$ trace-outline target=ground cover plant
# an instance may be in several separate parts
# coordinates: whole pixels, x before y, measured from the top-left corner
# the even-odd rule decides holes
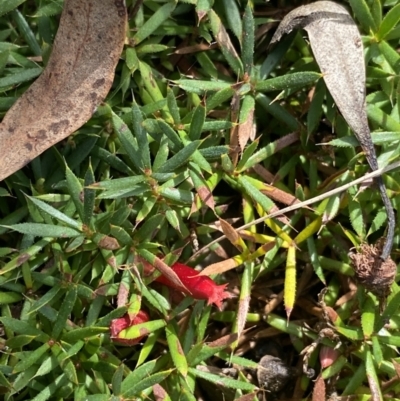
[[[370,172],[366,158],[327,89],[304,31],[292,31],[273,46],[269,45],[280,20],[295,7],[313,1],[160,0],[126,1],[129,27],[110,93],[81,128],[0,183],[0,390],[5,400],[274,400],[400,400],[398,347],[400,343],[399,291],[397,274],[388,291],[381,291],[378,281],[357,283],[349,252],[375,243],[377,255],[388,222],[378,189],[370,179],[299,208],[298,203],[324,194]],[[398,159],[400,138],[399,75],[400,2],[393,0],[353,0],[345,3],[362,35],[366,67],[367,114],[381,168]],[[8,0],[0,2],[0,112],[3,116],[47,65],[64,4],[63,0]],[[399,172],[392,170],[383,176],[389,199],[398,212]],[[392,259],[397,262],[399,234],[396,226]],[[210,278],[186,267],[203,267]],[[290,212],[279,214],[286,206],[293,206]]]

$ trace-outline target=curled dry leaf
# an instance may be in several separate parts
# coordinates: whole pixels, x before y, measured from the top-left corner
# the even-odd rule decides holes
[[[373,375],[367,373],[367,376],[371,394],[371,396],[369,399],[369,400],[374,401],[383,401],[383,399],[380,388],[379,383]]]
[[[355,270],[357,281],[374,294],[381,298],[385,297],[388,295],[391,286],[394,281],[397,269],[396,265],[390,257],[384,261],[380,258],[383,243],[382,239],[375,245],[362,244],[358,253],[350,253],[349,257]]]
[[[105,0],[99,1],[77,0],[69,0],[65,3],[50,59],[46,68],[41,75],[7,113],[0,126],[0,181],[21,168],[50,147],[68,136],[82,126],[92,115],[96,108],[104,99],[112,84],[115,68],[123,48],[126,28],[126,9],[123,0]]]
[[[362,42],[360,34],[355,23],[346,9],[339,4],[329,1],[318,1],[311,4],[299,7],[291,12],[283,19],[273,37],[271,43],[278,41],[282,36],[296,28],[302,28],[307,31],[314,55],[323,75],[325,83],[341,113],[354,132],[366,156],[368,162],[372,170],[378,170],[378,165],[375,151],[372,141],[367,118],[365,92],[365,67]],[[387,238],[380,255],[381,259],[386,260],[390,253],[393,242],[395,223],[394,211],[387,195],[385,186],[381,177],[377,177],[377,181],[383,202],[385,206],[388,218],[388,229]]]

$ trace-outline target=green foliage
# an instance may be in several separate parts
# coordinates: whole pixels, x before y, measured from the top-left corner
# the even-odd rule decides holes
[[[129,22],[130,28],[111,93],[82,128],[0,184],[0,301],[1,321],[0,390],[6,400],[155,400],[196,400],[201,391],[207,396],[222,392],[227,401],[257,392],[256,374],[258,359],[250,349],[253,338],[261,348],[264,337],[271,337],[285,350],[285,360],[297,361],[302,350],[319,336],[313,328],[321,309],[311,307],[324,286],[328,288],[324,301],[338,313],[331,325],[343,344],[338,359],[321,373],[339,395],[369,399],[372,387],[377,400],[400,392],[399,383],[381,386],[398,372],[396,348],[400,346],[399,289],[395,282],[386,304],[354,283],[348,255],[350,248],[383,236],[387,217],[376,188],[353,188],[320,202],[313,208],[302,208],[273,220],[265,217],[279,208],[320,195],[367,172],[368,165],[349,129],[336,108],[302,33],[292,34],[268,49],[277,10],[274,2],[238,0],[137,1],[140,6]],[[399,74],[400,3],[396,1],[348,1],[363,36],[367,67],[367,103],[372,135],[382,166],[399,158],[400,122]],[[43,0],[39,1],[1,0],[0,5],[0,112],[2,116],[42,71],[55,34],[63,1]],[[160,260],[169,265],[178,260],[205,267],[219,261],[216,281],[229,282],[233,297],[222,312],[191,298],[181,299],[153,281],[159,273],[148,272],[149,263],[155,266]],[[125,346],[113,342],[109,330],[112,320],[147,309],[151,320],[125,330],[127,340],[148,334],[139,345]],[[385,179],[391,201],[398,210],[400,173],[391,172]],[[304,375],[298,375],[297,398],[308,399],[314,384]],[[232,363],[242,371],[230,377],[221,369]],[[320,368],[315,352],[308,364],[319,373]],[[222,229],[230,241],[212,243]],[[248,224],[236,238],[230,228]],[[322,338],[322,345],[335,346],[330,338]],[[135,1],[126,1],[129,11],[135,10]],[[288,6],[304,3],[283,1],[278,4]],[[264,218],[264,224],[251,224],[256,218]],[[206,251],[196,253],[196,242]]]

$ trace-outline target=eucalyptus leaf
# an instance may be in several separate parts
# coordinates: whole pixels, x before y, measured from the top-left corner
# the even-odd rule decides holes
[[[355,23],[346,9],[339,4],[329,1],[318,1],[311,4],[299,7],[287,14],[280,24],[273,37],[271,43],[278,41],[284,34],[289,33],[296,28],[302,28],[307,31],[312,49],[316,60],[321,70],[327,87],[341,113],[354,132],[363,149],[368,162],[372,170],[378,170],[378,163],[368,124],[365,93],[365,73],[364,53],[361,36]],[[381,252],[381,259],[385,260],[389,257],[393,243],[395,224],[395,218],[393,208],[387,195],[385,186],[381,177],[377,178],[382,199],[388,215],[388,231],[386,241]]]

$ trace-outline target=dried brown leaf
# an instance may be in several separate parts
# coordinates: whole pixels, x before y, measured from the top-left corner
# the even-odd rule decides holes
[[[47,149],[68,136],[82,126],[92,115],[96,108],[104,99],[112,84],[115,68],[123,48],[126,26],[126,9],[123,0],[104,0],[100,1],[70,0],[65,2],[64,8],[48,65],[41,75],[18,100],[7,113],[0,126],[0,180],[4,179],[28,163]]]
[[[285,216],[277,216],[276,219],[286,225],[291,226],[290,221],[290,219]],[[271,214],[276,213],[280,210],[278,206],[275,205],[271,207],[268,214]]]
[[[214,210],[215,206],[215,201],[212,192],[206,185],[199,187],[196,189],[197,193],[202,201],[211,209]]]
[[[297,131],[288,134],[278,139],[274,142],[274,152],[276,153],[285,148],[296,142],[300,139],[300,135]]]
[[[120,248],[120,246],[118,242],[115,238],[105,235],[99,240],[98,245],[98,247],[103,249],[110,250],[116,250]]]
[[[255,135],[254,114],[254,109],[248,113],[247,119],[244,122],[239,124],[237,134],[238,132],[238,141],[240,148],[241,152],[243,152],[246,145],[249,139],[253,138],[253,140]]]
[[[264,189],[260,191],[268,197],[278,202],[282,203],[286,205],[291,205],[302,202],[294,196],[276,187],[266,184],[264,184],[265,189]],[[311,208],[307,207],[309,210],[313,210]]]
[[[230,148],[229,155],[235,167],[239,159],[239,154],[240,150],[239,143],[239,126],[238,124],[240,105],[240,99],[241,99],[240,95],[237,91],[232,98],[230,106],[231,111],[230,120],[233,124],[233,125],[230,131],[230,143],[229,141]]]
[[[326,388],[324,380],[322,376],[323,375],[319,375],[315,382],[314,387],[312,399],[312,401],[321,401],[326,400]]]
[[[380,392],[379,384],[372,375],[368,374],[368,372],[367,371],[367,375],[368,383],[370,388],[371,396],[369,400],[372,401],[383,401],[383,399],[381,395],[381,390]]]
[[[256,395],[256,393],[250,393],[245,395],[244,395],[238,398],[236,398],[236,401],[253,401],[255,399]]]
[[[160,384],[155,384],[153,387],[153,394],[155,398],[155,401],[163,401],[169,399],[170,399],[167,392],[165,390]]]
[[[238,335],[239,339],[245,327],[247,318],[247,314],[249,310],[250,304],[250,300],[251,300],[250,296],[245,296],[247,297],[240,297],[239,302],[236,321],[236,328]]]
[[[211,228],[218,231],[223,232],[221,225],[221,221],[219,220],[215,221],[215,222],[207,224],[207,227]],[[229,218],[225,219],[226,222],[230,224],[233,224],[242,219],[243,218],[237,217],[235,218]],[[228,210],[227,206],[223,211],[223,213],[227,211],[225,210]],[[220,210],[220,207],[219,208]]]
[[[213,251],[215,255],[222,259],[227,259],[229,258],[229,254],[228,253],[225,249],[221,244],[217,244],[217,245]]]
[[[226,335],[212,342],[208,343],[207,342],[207,346],[212,347],[219,347],[224,346],[228,347],[229,346],[238,340],[238,334],[236,333],[233,333]]]
[[[378,256],[381,254],[382,244],[383,242],[381,238],[375,245],[362,244],[358,252],[354,252],[349,255],[354,268],[357,281],[363,285],[370,291],[379,297],[383,299],[389,294],[391,285],[394,281],[396,275],[397,269],[395,262],[390,257],[384,261]]]
[[[291,31],[295,28],[301,27],[307,31],[315,58],[324,76],[324,80],[338,107],[346,120],[356,134],[362,136],[369,136],[369,131],[366,114],[365,103],[365,68],[361,36],[355,23],[346,9],[339,4],[329,1],[318,1],[311,4],[297,8],[291,12],[284,18],[273,37],[271,43],[279,40],[282,35]],[[372,142],[366,138],[365,145],[367,149],[372,146]]]
[[[270,172],[263,166],[259,164],[256,164],[253,168],[254,171],[267,183],[272,183],[274,179],[274,175]]]
[[[106,260],[109,265],[115,269],[117,269],[118,266],[115,256],[112,256],[106,259]]]
[[[117,301],[117,306],[120,307],[124,306],[128,304],[128,300],[130,292],[130,290],[129,285],[128,285],[123,281],[121,281],[119,287],[118,286]]]
[[[391,359],[391,361],[393,364],[393,366],[395,370],[397,377],[397,379],[400,379],[400,363],[395,360],[396,359]]]
[[[241,238],[238,233],[236,229],[229,224],[226,220],[220,218],[219,220],[220,222],[223,233],[225,234],[227,238],[231,243],[234,246],[242,253],[244,250],[241,244]]]
[[[175,272],[174,272],[170,266],[169,266],[159,258],[155,256],[153,264],[156,269],[168,280],[174,284],[177,288],[181,288],[182,289],[186,292],[190,292],[184,285]]]
[[[210,265],[200,272],[201,277],[202,276],[209,276],[215,274],[220,274],[236,267],[240,264],[233,259],[231,258],[229,259],[225,260]]]
[[[274,310],[282,303],[284,297],[284,293],[282,290],[281,292],[277,294],[265,305],[264,310],[264,315],[268,315],[269,314]]]
[[[188,46],[177,48],[174,52],[174,54],[189,54],[198,52],[211,50],[219,46],[215,43],[213,44],[203,43],[199,43],[199,44]]]
[[[221,22],[222,21],[218,20],[218,30],[219,31],[215,32],[215,37],[216,41],[221,47],[226,49],[234,58],[239,59],[239,56],[231,40],[230,36],[225,27]]]
[[[304,28],[308,33],[311,46],[316,60],[323,74],[326,85],[341,113],[354,132],[366,156],[368,162],[372,170],[378,170],[377,159],[368,124],[366,107],[365,88],[366,75],[362,41],[358,28],[345,7],[330,1],[318,1],[295,9],[285,16],[271,40],[271,44],[280,39],[283,34],[288,33],[296,28]],[[394,236],[395,220],[393,208],[387,195],[385,186],[381,177],[377,177],[377,181],[381,195],[388,217],[388,235],[380,256],[385,261],[388,257],[391,250]]]

